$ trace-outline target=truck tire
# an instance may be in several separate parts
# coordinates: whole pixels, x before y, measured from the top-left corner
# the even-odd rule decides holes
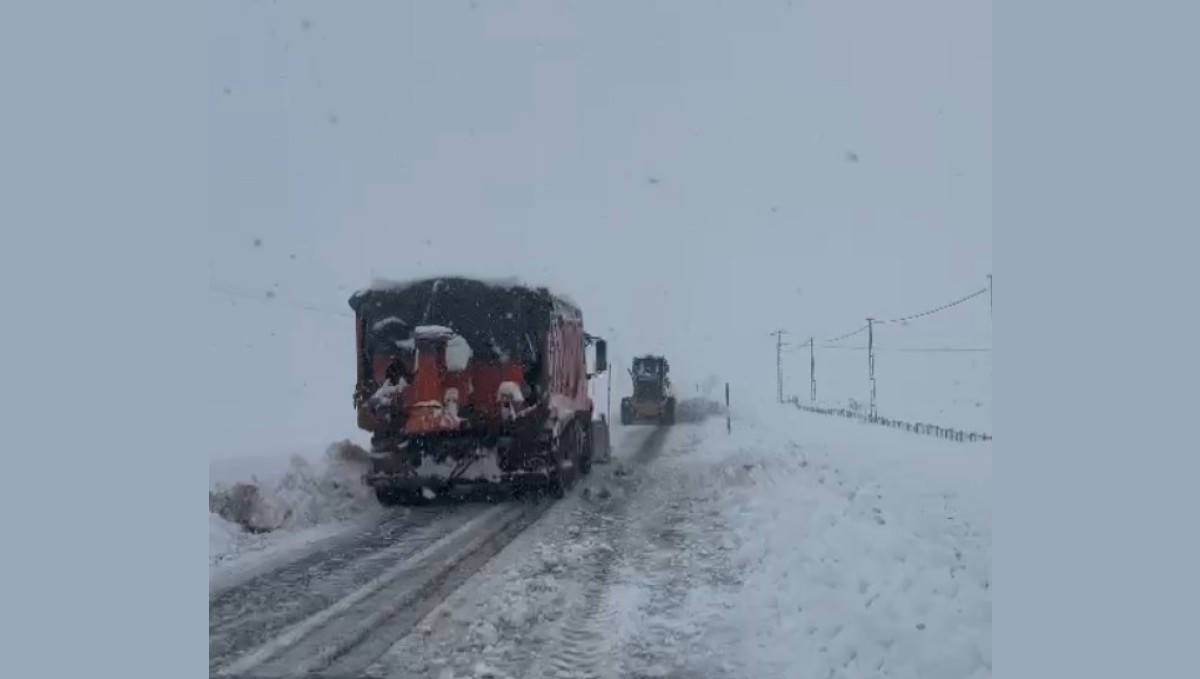
[[[400,499],[396,493],[392,490],[376,487],[374,491],[376,498],[380,504],[385,507],[392,507],[400,504]]]
[[[408,506],[425,504],[428,502],[419,491],[408,491],[395,489],[379,488],[375,488],[375,495],[380,504],[385,507]]]
[[[620,407],[621,422],[623,426],[631,425],[633,420],[632,405],[627,399],[622,399]]]
[[[552,465],[548,481],[548,489],[550,496],[556,499],[561,499],[568,493],[575,484],[579,474],[583,438],[577,422],[573,421],[567,424],[565,429],[561,432],[554,446],[554,452],[551,457]],[[563,464],[568,460],[573,464],[569,468]]]
[[[590,475],[594,459],[595,449],[594,435],[591,429],[591,422],[589,416],[588,425],[579,424],[580,432],[582,432],[578,467],[578,477],[584,477]]]
[[[674,398],[669,398],[664,407],[664,411],[662,421],[665,425],[674,425],[676,418],[675,409],[676,403]]]

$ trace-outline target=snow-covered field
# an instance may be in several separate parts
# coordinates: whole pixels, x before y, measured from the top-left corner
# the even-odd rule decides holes
[[[990,352],[879,352],[876,361],[877,402],[879,414],[885,417],[994,434],[991,397],[992,385],[992,362]],[[818,404],[824,407],[846,408],[852,399],[866,408],[869,401],[870,389],[865,351],[827,351],[818,367]],[[788,374],[787,395],[797,395],[802,403],[809,403],[808,365],[795,365]]]
[[[731,529],[740,537],[739,562],[744,577],[741,604],[732,616],[743,637],[742,648],[754,671],[743,676],[799,676],[982,677],[991,675],[991,443],[965,446],[818,416],[788,413],[775,424],[750,426],[745,443],[733,441],[701,450],[715,462],[734,455],[750,466],[742,483],[731,485],[727,498]]]
[[[645,465],[620,457],[513,543],[428,616],[417,632],[399,641],[371,670],[379,676],[478,677],[607,676],[682,677],[896,677],[960,679],[991,676],[991,444],[966,446],[799,412],[782,406],[736,420],[730,436],[721,420],[673,428],[660,455]],[[627,457],[638,446],[626,445],[621,454]]]

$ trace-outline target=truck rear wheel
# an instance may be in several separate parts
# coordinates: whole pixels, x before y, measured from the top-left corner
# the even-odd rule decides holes
[[[428,504],[428,500],[424,496],[420,490],[410,490],[391,488],[380,488],[378,487],[374,489],[376,497],[380,504],[386,507],[422,505]]]
[[[387,507],[396,506],[400,504],[400,500],[396,493],[390,489],[378,488],[378,487],[374,489],[374,493],[378,501],[382,506]]]
[[[577,422],[571,421],[560,434],[555,445],[549,481],[549,491],[551,496],[557,499],[563,498],[575,484],[578,477],[581,463],[583,439],[580,428]]]
[[[592,467],[595,454],[595,436],[590,426],[585,427],[581,424],[579,428],[581,432],[581,443],[579,449],[579,476],[588,476],[592,470]]]
[[[402,506],[413,503],[412,494],[398,489],[382,488],[375,488],[375,495],[380,504],[386,507]]]

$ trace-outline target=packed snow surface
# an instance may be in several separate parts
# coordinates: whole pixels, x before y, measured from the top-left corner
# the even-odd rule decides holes
[[[607,672],[613,676],[742,678],[889,677],[912,679],[979,679],[991,676],[991,444],[962,445],[800,412],[781,405],[761,420],[738,417],[727,435],[722,417],[697,426],[674,426],[660,454],[648,462],[630,458],[630,445],[617,452],[613,464],[598,468],[582,489],[558,505],[428,616],[415,633],[400,641],[377,663],[371,674],[436,678],[578,676]]]

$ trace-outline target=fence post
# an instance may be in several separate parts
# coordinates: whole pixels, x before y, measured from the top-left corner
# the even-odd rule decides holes
[[[731,434],[731,426],[730,403],[730,394],[729,383],[725,382],[725,399],[726,411],[727,433]]]

